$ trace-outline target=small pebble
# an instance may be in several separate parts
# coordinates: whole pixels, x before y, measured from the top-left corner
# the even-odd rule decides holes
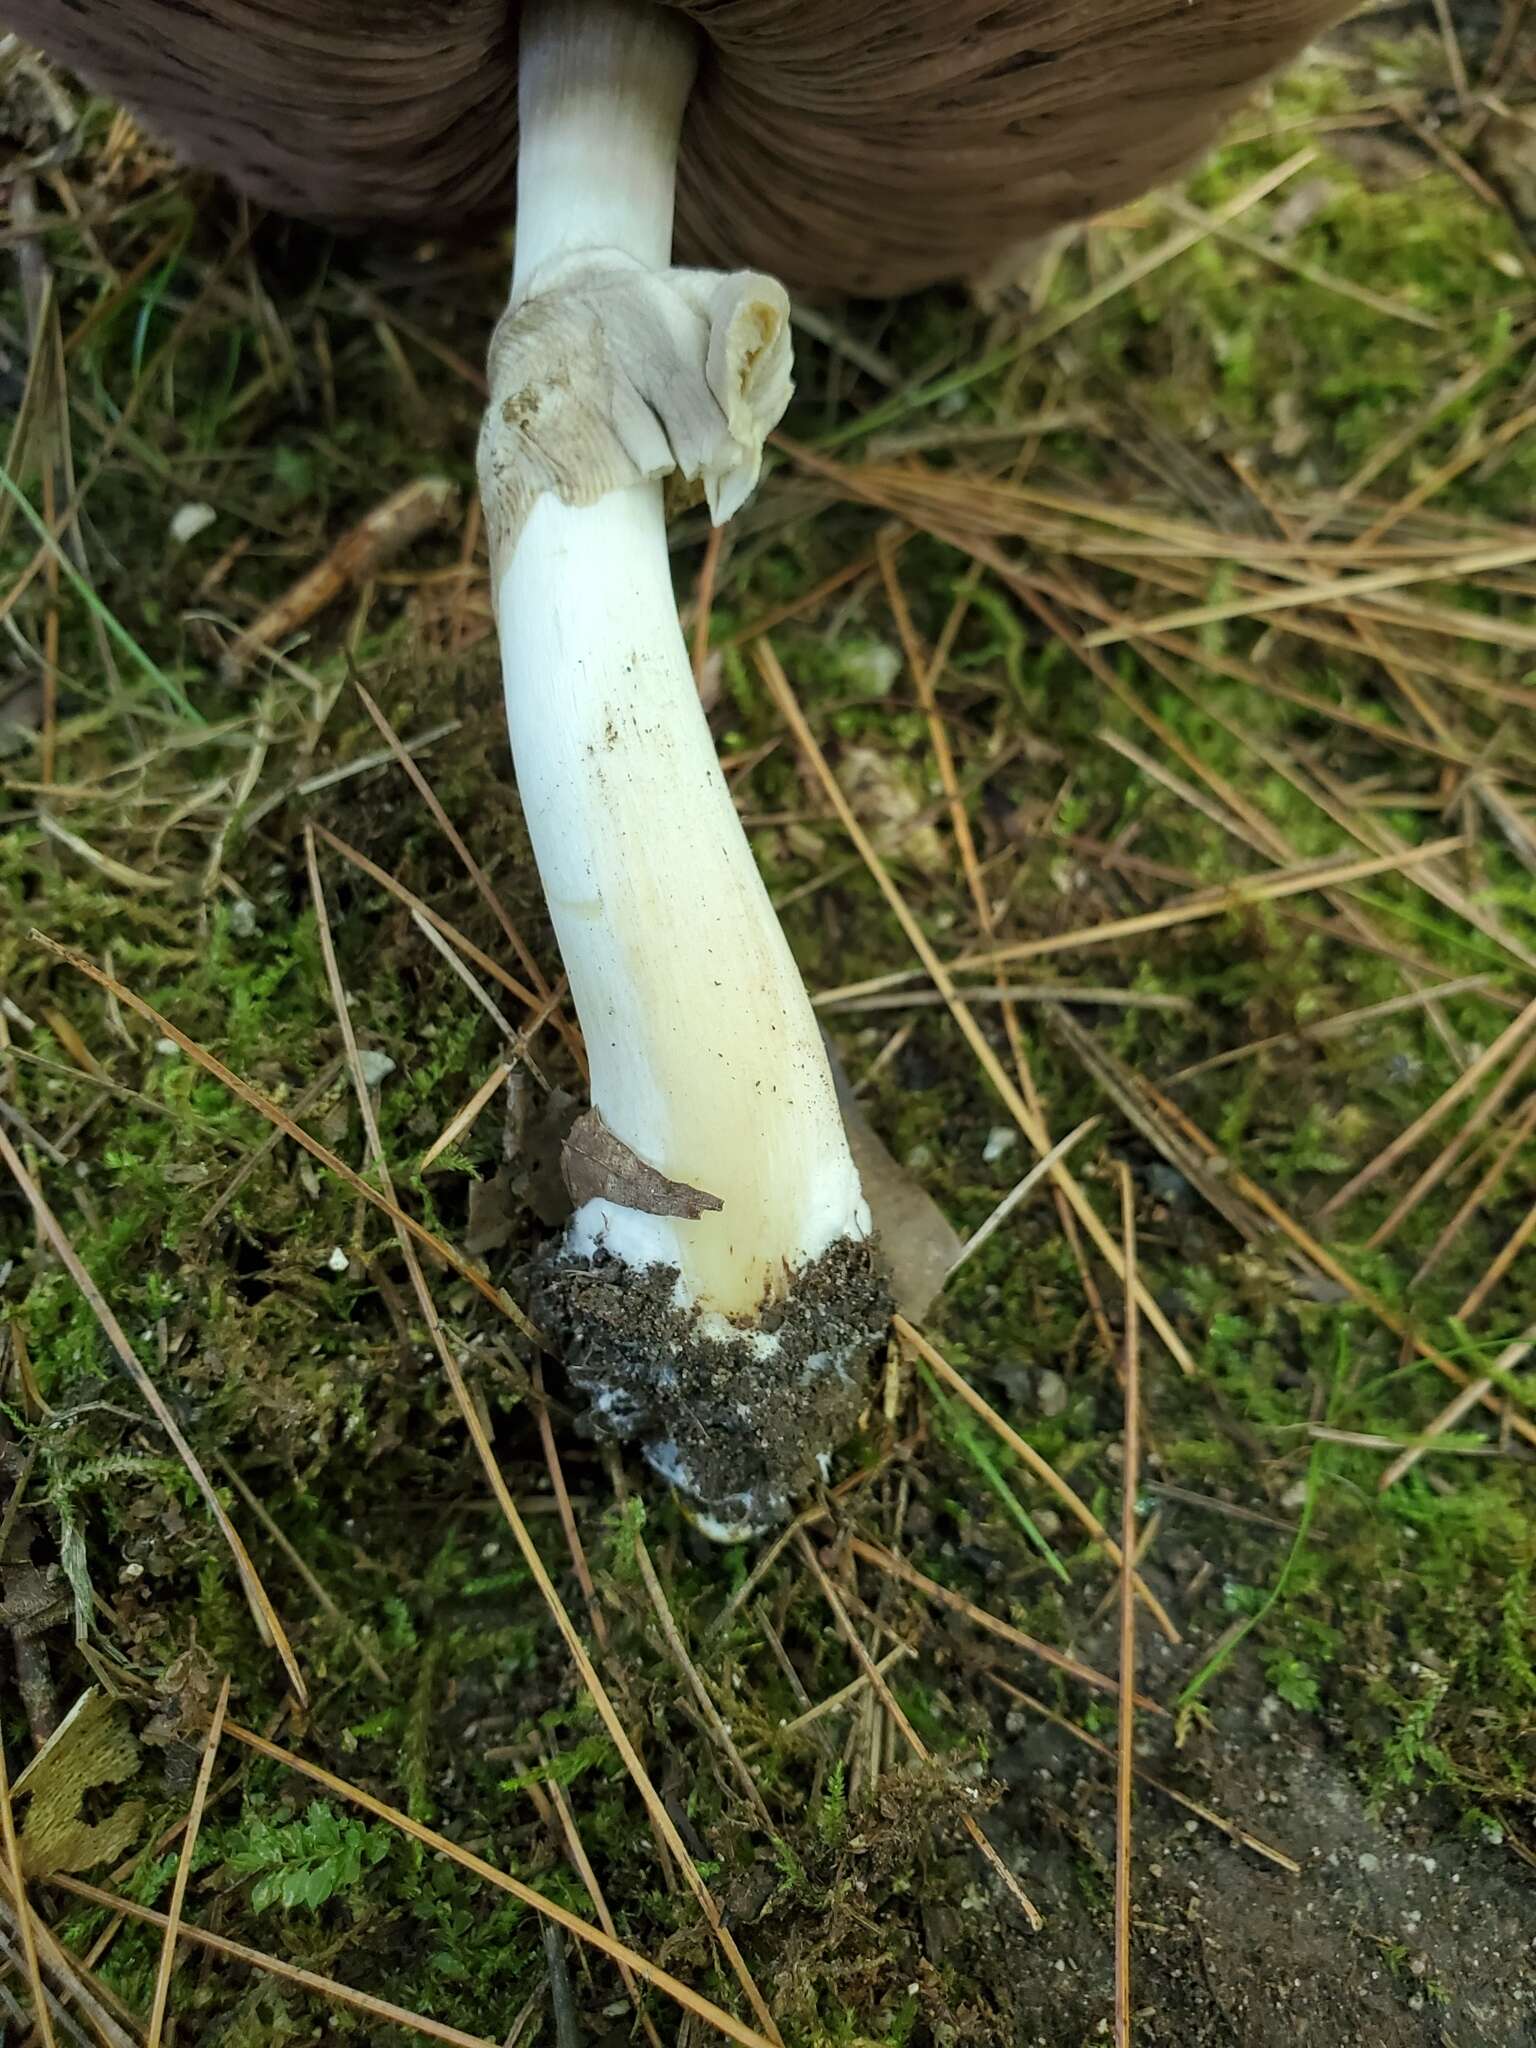
[[[171,538],[179,545],[185,545],[195,538],[214,522],[218,516],[214,507],[204,502],[185,502],[179,506],[172,516],[169,527]]]
[[[1051,1369],[1046,1368],[1039,1371],[1036,1378],[1036,1406],[1041,1415],[1048,1418],[1059,1416],[1065,1411],[1068,1401],[1068,1390],[1066,1382],[1062,1375]]]
[[[1019,1133],[1016,1127],[999,1125],[992,1128],[987,1135],[982,1154],[983,1162],[989,1165],[996,1163],[1018,1144]]]
[[[334,1246],[330,1254],[327,1263],[330,1270],[337,1273],[343,1273],[347,1271],[349,1264],[348,1254],[340,1246]]]

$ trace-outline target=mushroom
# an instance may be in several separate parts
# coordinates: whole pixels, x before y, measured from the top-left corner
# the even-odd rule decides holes
[[[635,1442],[713,1534],[730,1538],[779,1518],[855,1420],[886,1310],[867,1214],[816,1020],[735,813],[690,673],[669,574],[662,480],[676,473],[725,521],[756,485],[763,443],[790,397],[789,300],[773,274],[673,266],[674,196],[682,248],[714,262],[749,258],[805,287],[886,292],[977,269],[1004,247],[1131,197],[1196,151],[1248,87],[1339,11],[1333,0],[605,0],[460,1],[374,0],[6,0],[12,24],[117,93],[185,150],[281,208],[355,224],[457,217],[503,204],[515,165],[517,234],[510,300],[489,348],[491,396],[478,451],[512,747],[535,853],[590,1057],[593,1106],[566,1144],[575,1215],[537,1298],[602,1429]]]

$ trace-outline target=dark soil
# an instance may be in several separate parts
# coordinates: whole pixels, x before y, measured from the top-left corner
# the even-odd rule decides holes
[[[1134,1976],[1138,2040],[1148,2048],[1526,2048],[1536,2041],[1536,1884],[1487,1833],[1447,1832],[1448,1811],[1410,1799],[1375,1810],[1341,1756],[1251,1670],[1232,1674],[1212,1725],[1176,1752],[1168,1723],[1144,1724],[1137,1743],[1141,1764],[1291,1855],[1303,1868],[1298,1878],[1230,1842],[1157,1791],[1143,1790],[1137,1800]],[[992,1838],[1006,1845],[1048,1923],[1041,1936],[1007,1933],[999,1944],[994,1981],[1010,1988],[1018,2048],[1072,2048],[1102,2039],[1112,1996],[1109,1897],[1113,1851],[1112,1769],[1039,1717],[1020,1710],[1008,1717],[1009,1743],[993,1763],[1009,1794],[991,1816]],[[945,1911],[933,1927],[938,1944],[957,1933],[962,1914]],[[1098,1900],[1096,1939],[1085,1943],[1084,1890]],[[1185,1656],[1148,1650],[1151,1671]],[[1113,1658],[1108,1633],[1083,1654]]]
[[[580,1265],[558,1260],[544,1269],[534,1308],[543,1325],[562,1336],[569,1380],[590,1402],[589,1427],[612,1440],[630,1443],[717,1528],[737,1536],[771,1527],[822,1477],[826,1447],[851,1435],[866,1398],[867,1367],[889,1323],[889,1293],[868,1248],[844,1241],[796,1277],[791,1292],[742,1341],[723,1340],[674,1302],[675,1269],[634,1270],[611,1258]],[[752,1344],[771,1336],[772,1356],[759,1356]]]

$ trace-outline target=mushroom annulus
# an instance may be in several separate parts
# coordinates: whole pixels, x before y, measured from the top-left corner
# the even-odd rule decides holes
[[[504,206],[516,171],[516,239],[510,299],[493,338],[479,464],[512,746],[527,823],[590,1059],[593,1107],[566,1142],[575,1214],[537,1296],[600,1429],[635,1442],[713,1534],[731,1537],[778,1519],[856,1419],[886,1310],[865,1207],[816,1020],[730,798],[685,652],[668,563],[664,483],[701,493],[718,524],[743,505],[791,389],[789,299],[775,275],[674,264],[674,199],[685,254],[762,263],[802,288],[889,292],[976,271],[1009,246],[1137,195],[1198,151],[1253,83],[1343,10],[1332,0],[596,0],[462,0],[462,4],[208,0],[7,0],[13,25],[121,96],[184,149],[277,206],[350,225],[460,218]]]

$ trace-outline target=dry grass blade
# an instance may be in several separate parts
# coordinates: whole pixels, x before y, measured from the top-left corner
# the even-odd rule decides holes
[[[844,1604],[826,1574],[803,1529],[796,1531],[796,1544],[868,1684],[919,1761],[931,1762],[931,1753],[894,1696],[880,1670],[861,1641]],[[1045,1924],[1037,1908],[972,1815],[962,1814],[964,1828],[1003,1883],[1033,1930],[1039,1932]]]
[[[572,1935],[628,1969],[742,2048],[766,2048],[766,2037],[732,2016],[637,1951],[486,1861],[358,1786],[235,1722],[226,1722],[226,1734],[255,1753],[297,1772],[343,1801],[373,1815],[519,1901],[537,1915],[551,1919]]]
[[[35,929],[30,936],[57,958],[115,996],[181,1048],[190,1058],[347,1184],[365,1201],[384,1214],[457,1274],[516,1325],[531,1341],[542,1342],[522,1311],[471,1262],[440,1237],[403,1211],[393,1197],[382,1194],[294,1121],[292,1117],[269,1098],[231,1070],[145,1000],[85,957]]]
[[[1536,1037],[1531,1038],[1517,1051],[1506,1070],[1453,1137],[1422,1172],[1367,1241],[1367,1250],[1381,1248],[1429,1193],[1449,1174],[1476,1136],[1501,1107],[1536,1060]]]
[[[950,973],[936,953],[853,812],[799,706],[773,650],[765,639],[753,642],[759,673],[864,863],[873,877],[998,1095],[1039,1157],[1051,1151],[1050,1139],[1005,1069],[957,990]],[[1055,1184],[1063,1190],[1075,1215],[1118,1278],[1124,1279],[1119,1248],[1081,1188],[1062,1162],[1051,1168]],[[1193,1374],[1194,1363],[1181,1339],[1150,1294],[1143,1290],[1143,1312],[1183,1371]]]
[[[458,2048],[499,2048],[499,2044],[402,2007],[208,1930],[184,1923],[179,1928],[179,1938],[293,1984],[331,2002],[345,2006],[370,2018]],[[76,1897],[149,1925],[167,1929],[170,1916],[75,1878],[59,1875],[51,1881]]]
[[[966,1381],[923,1334],[899,1314],[892,1321],[897,1335],[914,1349],[946,1387],[968,1406],[1051,1492],[1104,1550],[1117,1569],[1123,1562],[1121,1549],[1103,1523],[1035,1448],[1018,1432]],[[1165,1609],[1138,1575],[1136,1592],[1170,1643],[1176,1644],[1182,1639]]]
[[[559,1517],[574,1571],[587,1608],[595,1641],[606,1650],[608,1643],[608,1628],[596,1591],[567,1486],[547,1402],[541,1362],[535,1357],[530,1363],[530,1377],[536,1408],[538,1429]]]
[[[458,857],[475,888],[499,924],[541,1002],[548,1003],[553,993],[535,958],[483,870],[447,814],[416,761],[406,749],[394,728],[358,677],[353,677],[354,688],[370,717]],[[583,1075],[586,1071],[583,1047],[574,1029],[557,1010],[551,1012],[552,1021],[572,1052]]]
[[[770,1838],[779,1832],[772,1816],[688,1650],[643,1539],[637,1534],[634,1540],[634,1551],[640,1574],[671,1655],[694,1698],[711,1737],[725,1757],[747,1799]]]
[[[1464,850],[1468,841],[1456,836],[1394,854],[1320,861],[1189,896],[1157,909],[1075,931],[961,956],[950,964],[957,972],[1116,941],[1174,927],[1304,893],[1331,890],[1346,884],[1404,870]]]
[[[1493,1290],[1503,1279],[1520,1254],[1536,1235],[1536,1204],[1533,1204],[1480,1279],[1470,1291],[1456,1311],[1456,1319],[1463,1322],[1477,1313]]]
[[[1511,1160],[1536,1129],[1536,1094],[1532,1094],[1485,1172],[1444,1227],[1413,1277],[1411,1285],[1418,1285],[1434,1268],[1502,1178]]]
[[[1419,1441],[1408,1448],[1385,1469],[1378,1482],[1378,1490],[1385,1491],[1406,1475],[1431,1447],[1433,1441],[1453,1428],[1497,1382],[1493,1377],[1486,1377],[1475,1381],[1459,1392],[1422,1432]],[[1494,1365],[1495,1373],[1504,1374],[1513,1371],[1536,1346],[1536,1330],[1528,1330],[1501,1351]]]
[[[66,2001],[76,2006],[104,2048],[140,2048],[138,2037],[122,2022],[132,2017],[116,1998],[90,1974],[95,1954],[83,1962],[62,1946],[42,1921],[33,1916],[32,1923],[42,1967],[59,1991],[54,2009],[57,2016]],[[20,1925],[11,1891],[10,1873],[0,1853],[0,1929],[9,1928],[20,1938]],[[5,1953],[12,1967],[25,1968],[25,1961],[0,1933],[0,1953]],[[41,2036],[34,2027],[23,2042],[21,2048],[36,2048]]]
[[[1279,1048],[1303,1045],[1349,1034],[1364,1025],[1461,994],[1479,992],[1487,988],[1491,978],[1487,973],[1477,973],[1440,982],[1379,1002],[1264,1037],[1181,1068],[1163,1083],[1167,1088]]]
[[[350,1639],[356,1646],[360,1660],[382,1686],[389,1687],[389,1675],[362,1635],[328,1591],[292,1540],[274,1518],[234,1465],[219,1453],[216,1460],[222,1472],[276,1548],[282,1552],[321,1608],[343,1637]]]
[[[1253,1245],[1274,1239],[1268,1222],[1232,1193],[1219,1174],[1214,1173],[1192,1145],[1156,1113],[1143,1094],[1135,1072],[1083,1028],[1059,1005],[1047,1004],[1044,1013],[1046,1021],[1131,1124],[1245,1241]]]
[[[1349,611],[1360,598],[1410,585],[1486,573],[1536,561],[1536,542],[1527,541],[1442,561],[1295,586],[1163,614],[1149,620],[1128,620],[1085,636],[1084,645],[1092,649],[1117,644],[1137,634],[1157,634],[1313,605]],[[1472,635],[1484,623],[1470,612],[1466,630]],[[1512,644],[1527,645],[1524,633]]]
[[[448,1147],[454,1144],[471,1128],[486,1105],[511,1076],[513,1069],[509,1063],[501,1062],[492,1071],[444,1128],[423,1155],[418,1168],[418,1172],[425,1172]]]
[[[862,1674],[819,1702],[806,1708],[801,1714],[779,1726],[774,1737],[775,1745],[854,1702],[867,1690],[869,1680]],[[882,1675],[915,1652],[905,1643],[899,1643],[877,1661],[876,1667]],[[760,1748],[767,1744],[747,1745]]]
[[[780,2048],[783,2040],[745,1961],[676,1826],[659,1795],[590,1658],[507,1487],[486,1430],[439,1317],[410,1236],[397,1221],[397,1237],[420,1312],[490,1488],[536,1586],[567,1647],[578,1674],[645,1805],[653,1826],[677,1861],[768,2040]],[[306,851],[323,961],[372,1160],[392,1201],[392,1185],[372,1099],[363,1076],[346,994],[338,970],[312,833],[306,835]]]
[[[1119,1684],[1117,1716],[1114,1983],[1115,2048],[1132,2048],[1131,1995],[1132,1829],[1135,1718],[1136,1612],[1129,1562],[1121,1566],[1119,1601]],[[1123,1385],[1124,1406],[1121,1545],[1124,1560],[1136,1555],[1136,1516],[1140,1431],[1139,1321],[1134,1287],[1126,1285]],[[1129,1167],[1119,1162],[1125,1259],[1128,1276],[1134,1277],[1137,1266],[1133,1179]]]
[[[960,1247],[946,1274],[946,1283],[995,1233],[1019,1207],[1059,1160],[1063,1159],[1098,1126],[1099,1118],[1091,1117],[1080,1124],[1052,1146],[1049,1152],[1039,1159],[998,1203],[984,1221]]]
[[[0,1128],[0,1156],[33,1209],[38,1225],[97,1321],[117,1357],[161,1425],[205,1501],[231,1553],[246,1598],[263,1640],[276,1651],[296,1698],[304,1704],[309,1697],[284,1627],[242,1542],[198,1458],[136,1354],[123,1329],[4,1132]],[[73,965],[76,956],[64,955]]]
[[[414,913],[423,918],[465,956],[533,1012],[542,1011],[544,1001],[533,989],[516,979],[490,955],[486,953],[384,869],[320,823],[316,821],[311,828],[328,846]]]
[[[1353,1201],[1417,1144],[1418,1140],[1475,1089],[1505,1059],[1536,1024],[1536,1000],[1532,1001],[1426,1110],[1419,1115],[1373,1159],[1330,1197],[1318,1213],[1321,1218],[1328,1218]]]
[[[1303,1866],[1292,1857],[1137,1765],[1134,1769],[1136,1777],[1239,1844],[1295,1876],[1300,1876]],[[1021,1689],[995,1671],[987,1671],[988,1679],[1007,1695],[1099,1755],[1114,1762],[1116,1749]]]
[[[0,1844],[3,1848],[29,1986],[33,2001],[35,2023],[46,2048],[56,2048],[49,1998],[43,1983],[32,1907],[26,1889],[19,1843],[14,1817],[4,1743],[0,1739]]]
[[[1420,1334],[1407,1317],[1399,1314],[1364,1285],[1336,1259],[1265,1190],[1239,1169],[1183,1111],[1148,1083],[1148,1094],[1200,1147],[1210,1159],[1220,1162],[1235,1188],[1265,1213],[1306,1256],[1356,1302],[1460,1388],[1472,1385],[1474,1377]],[[1481,1396],[1482,1403],[1502,1418],[1507,1426],[1536,1446],[1536,1424],[1489,1391]]]
[[[926,1575],[903,1558],[864,1539],[849,1536],[846,1543],[850,1553],[923,1594],[927,1598],[962,1615],[988,1633],[1037,1658],[1075,1680],[1110,1696],[1119,1690],[1115,1679],[1030,1635]],[[1152,1698],[1143,1696],[1139,1702],[1148,1712],[1161,1715],[1166,1711]]]
[[[199,1831],[227,1711],[231,1679],[225,1674],[205,1740],[183,1838],[165,1925],[165,1932],[152,2001],[146,2048],[159,2048],[175,1963],[178,1934]]]
[[[545,1780],[545,1790],[558,1817],[571,1861],[590,1897],[603,1930],[616,1942],[617,1930],[599,1881],[587,1855],[565,1788],[552,1776]],[[639,1982],[626,1964],[619,1964],[619,1973],[651,2048],[663,2048],[655,2026],[644,2006]]]

